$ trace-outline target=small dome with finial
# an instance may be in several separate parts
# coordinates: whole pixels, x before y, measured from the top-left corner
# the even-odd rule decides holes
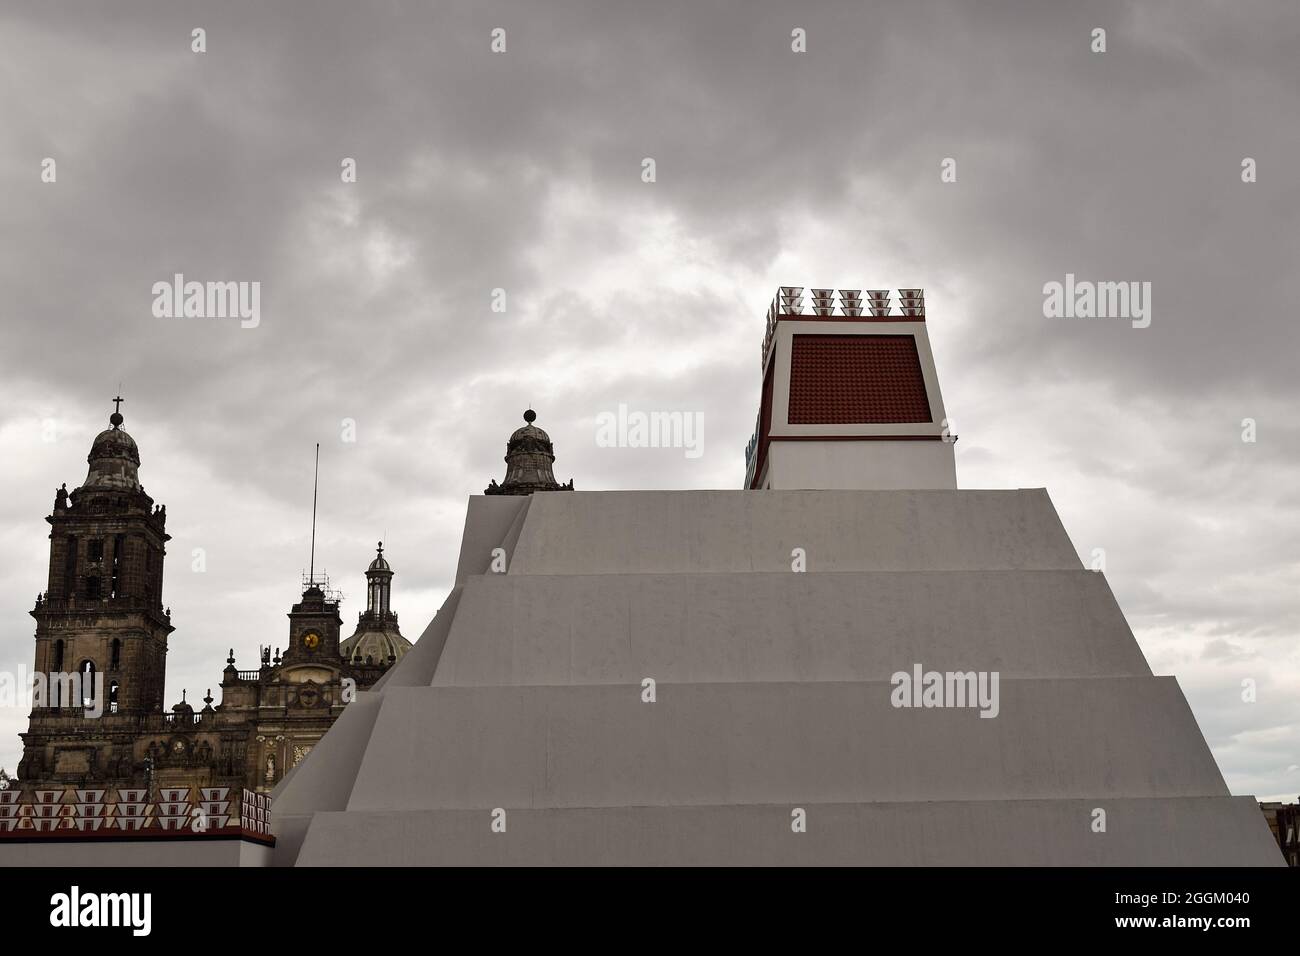
[[[377,544],[377,554],[369,566],[368,571],[374,571],[381,570],[386,571],[391,570],[388,562],[383,555],[383,545],[381,540]]]
[[[537,491],[572,490],[571,485],[560,485],[554,478],[552,467],[555,457],[553,445],[547,432],[534,424],[538,415],[530,406],[523,415],[526,424],[513,432],[508,441],[505,459],[507,466],[506,478],[499,486],[494,480],[484,494],[529,495]]]
[[[193,715],[194,711],[193,707],[186,701],[187,691],[183,688],[182,697],[182,701],[176,704],[171,708],[174,714],[178,717],[188,717]]]
[[[90,467],[82,489],[128,490],[142,491],[138,476],[140,457],[135,440],[121,427],[124,419],[120,412],[120,405],[123,400],[119,397],[114,399],[115,409],[110,416],[110,428],[99,433],[94,440],[87,461]]]

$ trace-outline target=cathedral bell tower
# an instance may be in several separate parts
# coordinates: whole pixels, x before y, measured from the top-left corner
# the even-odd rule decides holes
[[[339,613],[339,596],[329,591],[328,578],[323,575],[318,580],[314,571],[317,496],[319,472],[319,444],[317,444],[313,494],[310,569],[304,579],[301,601],[294,605],[288,616],[290,620],[289,646],[280,662],[287,668],[305,664],[320,664],[336,668],[339,662],[339,629],[342,623]]]
[[[34,707],[24,745],[20,779],[78,778],[99,773],[125,757],[108,743],[112,722],[163,712],[165,664],[168,636],[174,629],[162,602],[166,510],[145,493],[138,476],[140,457],[135,440],[124,430],[119,397],[107,429],[97,434],[87,459],[89,468],[85,481],[71,493],[63,486],[56,492],[53,511],[46,519],[51,529],[47,584],[31,612],[36,622],[34,671],[45,679],[47,691]],[[75,728],[70,721],[96,727],[100,742],[73,741]],[[103,715],[92,721],[86,719],[91,712]]]
[[[289,645],[282,658],[282,663],[286,668],[298,664],[320,663],[336,667],[340,661],[339,650],[339,635],[342,622],[337,598],[328,590],[328,580],[308,579],[300,600],[287,615],[290,621]]]

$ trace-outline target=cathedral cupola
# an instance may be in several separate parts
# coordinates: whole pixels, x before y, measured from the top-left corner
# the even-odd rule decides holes
[[[564,486],[555,481],[552,468],[555,457],[552,443],[547,432],[533,424],[537,416],[530,407],[524,414],[525,425],[514,432],[508,441],[505,459],[507,470],[504,482],[499,485],[494,479],[484,493],[490,495],[529,495],[537,491],[573,490],[572,479]]]
[[[87,459],[89,470],[81,489],[90,490],[120,490],[142,491],[138,477],[140,462],[139,452],[134,440],[122,427],[124,419],[120,412],[120,405],[123,400],[119,397],[115,399],[115,410],[110,417],[110,427],[97,435]]]
[[[391,610],[391,582],[394,573],[383,553],[383,544],[379,541],[376,555],[367,569],[367,608],[359,614],[357,628],[353,635],[340,644],[340,655],[354,665],[378,665],[390,663],[401,658],[412,645],[400,633],[397,614]]]
[[[392,571],[388,562],[383,556],[382,541],[377,543],[377,554],[370,564],[366,574],[368,586],[367,614],[378,618],[390,613],[389,601],[390,601]]]

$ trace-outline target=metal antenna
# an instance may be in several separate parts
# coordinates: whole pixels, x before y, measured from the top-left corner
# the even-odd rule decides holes
[[[314,584],[314,550],[316,527],[317,495],[319,467],[319,444],[317,442],[315,456],[315,470],[313,488],[313,499],[311,545],[311,552],[309,576],[310,583]]]

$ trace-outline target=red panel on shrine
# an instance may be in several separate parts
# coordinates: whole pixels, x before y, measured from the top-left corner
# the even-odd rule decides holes
[[[788,424],[869,424],[930,423],[932,419],[915,339],[909,335],[793,335]]]

